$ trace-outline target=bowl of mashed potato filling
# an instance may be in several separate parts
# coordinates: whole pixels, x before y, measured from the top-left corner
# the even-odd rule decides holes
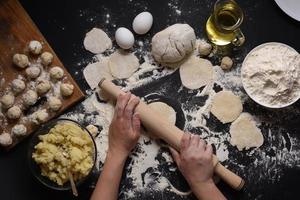
[[[96,160],[96,146],[93,138],[87,129],[75,121],[67,119],[56,119],[42,126],[34,135],[30,143],[28,156],[29,158],[29,165],[34,176],[43,184],[50,188],[57,190],[71,190],[70,177],[70,173],[73,177],[74,181],[77,186],[84,182],[92,173]]]

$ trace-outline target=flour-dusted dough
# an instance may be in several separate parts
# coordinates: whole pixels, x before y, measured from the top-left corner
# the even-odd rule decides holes
[[[245,148],[246,150],[252,147],[259,147],[263,144],[264,140],[263,136],[260,129],[257,127],[255,122],[253,118],[250,114],[246,113],[243,113],[231,124],[230,128],[230,132],[231,138],[230,143],[238,148],[239,152]]]
[[[92,89],[96,88],[101,79],[105,78],[108,80],[112,80],[113,78],[110,72],[110,70],[108,66],[108,58],[105,57],[100,60],[100,61],[87,65],[83,71],[84,76],[86,81],[90,87]]]
[[[199,58],[195,56],[192,56],[182,64],[179,71],[180,73],[180,77],[183,85],[188,88],[191,89],[197,89],[208,84],[209,83],[213,80],[213,67],[210,61],[209,61],[205,59]]]
[[[7,109],[13,106],[13,105],[15,101],[15,97],[11,94],[7,94],[5,95],[2,97],[1,97],[0,101],[3,109]]]
[[[13,57],[13,63],[20,68],[26,68],[29,64],[29,60],[27,56],[28,55],[22,54],[15,54]]]
[[[176,121],[176,113],[174,109],[165,103],[161,102],[154,102],[149,104],[149,107],[155,111],[168,121],[170,124],[175,125]]]
[[[21,114],[22,114],[22,112],[20,108],[21,107],[16,106],[12,106],[14,107],[9,108],[7,112],[7,117],[10,119],[16,119],[20,118]]]
[[[132,53],[128,53],[122,50],[118,50],[112,54],[109,58],[108,64],[110,69],[110,71],[113,77],[120,79],[128,78],[138,69],[139,65],[139,61],[137,57]]]
[[[24,95],[23,93],[23,97],[22,97],[25,108],[26,107],[34,105],[37,101],[38,97],[37,93],[33,90],[28,90]]]
[[[68,97],[72,95],[74,90],[74,85],[72,84],[67,83],[63,83],[62,85],[61,83],[60,89],[61,95],[64,97]]]
[[[52,96],[48,98],[48,103],[50,110],[54,111],[58,111],[62,106],[62,102],[59,98]]]
[[[18,137],[21,136],[25,136],[27,133],[27,129],[25,125],[21,124],[16,124],[11,130],[11,134]]]
[[[40,81],[39,81],[36,87],[36,90],[38,94],[39,95],[41,96],[47,93],[52,87],[49,81],[47,80],[42,80]]]
[[[175,24],[170,26],[163,30],[155,34],[152,39],[152,48],[151,52],[155,60],[160,63],[175,63],[180,61],[183,59],[194,50],[195,43],[196,39],[195,33],[193,28],[187,24]]]
[[[216,94],[213,98],[212,104],[211,113],[216,117],[223,123],[228,123],[233,121],[238,118],[243,109],[242,103],[240,97],[239,97],[235,95],[230,91],[221,91]]]
[[[84,39],[84,45],[85,49],[95,54],[103,53],[106,50],[112,48],[112,41],[104,31],[98,28],[93,28],[92,30],[87,33]]]
[[[41,59],[41,63],[45,66],[47,66],[52,63],[53,59],[53,55],[49,52],[43,52],[40,57]]]
[[[28,67],[25,71],[26,74],[29,79],[33,79],[37,78],[40,74],[41,73],[41,69],[37,66],[30,66],[32,67]]]
[[[28,46],[29,50],[32,54],[33,54],[37,55],[41,53],[42,51],[42,45],[39,41],[33,40],[31,41],[30,42]]]
[[[56,80],[57,80],[61,79],[64,75],[64,71],[61,67],[55,66],[51,68],[49,72],[51,79]]]
[[[19,93],[23,92],[26,86],[25,82],[23,80],[19,79],[14,79],[12,82],[12,89],[15,94],[19,94]]]
[[[12,138],[10,134],[8,133],[4,133],[0,134],[0,145],[5,147],[11,145],[13,141],[12,142]]]

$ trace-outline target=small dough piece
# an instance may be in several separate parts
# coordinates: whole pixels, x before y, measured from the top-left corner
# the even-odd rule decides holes
[[[12,144],[13,141],[11,135],[8,133],[4,133],[0,134],[0,145],[6,147]]]
[[[242,103],[240,97],[239,97],[235,95],[230,91],[221,91],[216,94],[213,98],[212,104],[211,113],[220,120],[223,124],[231,122],[238,118],[238,117],[241,113],[243,109]]]
[[[36,87],[36,90],[39,96],[46,94],[51,88],[51,86],[50,82],[46,80],[41,80],[43,81],[40,81]]]
[[[29,51],[33,54],[37,55],[41,53],[42,51],[42,45],[39,41],[33,40],[32,41],[31,40],[29,44],[28,48],[29,46]]]
[[[45,66],[47,66],[52,63],[53,59],[53,55],[49,52],[43,52],[40,57],[41,59],[41,63]]]
[[[91,124],[87,126],[86,125],[86,129],[91,133],[91,135],[95,138],[98,132],[98,128],[95,126]]]
[[[19,119],[22,113],[21,109],[17,106],[12,106],[14,107],[9,108],[7,112],[7,117],[10,119]]]
[[[110,72],[110,70],[108,64],[108,58],[104,57],[106,58],[102,58],[100,61],[87,65],[83,71],[84,76],[86,81],[90,87],[92,89],[96,88],[101,79],[106,78],[104,79],[110,80],[114,79],[113,78]]]
[[[38,97],[37,93],[33,90],[28,90],[23,96],[23,102],[26,107],[34,105],[37,101]]]
[[[2,107],[3,109],[7,109],[13,106],[14,102],[15,102],[15,98],[14,96],[10,94],[5,94],[7,95],[2,96],[1,101]]]
[[[122,50],[118,50],[112,54],[109,58],[108,64],[110,69],[111,74],[116,78],[121,79],[129,78],[138,68],[139,66],[139,61],[137,57],[132,53],[128,53]]]
[[[33,113],[32,116],[33,119],[31,120],[36,124],[40,124],[46,122],[49,116],[49,115],[46,109],[41,109],[43,110],[39,110]]]
[[[112,48],[112,41],[104,31],[98,28],[93,28],[93,29],[89,31],[86,35],[84,39],[84,45],[85,49],[95,54],[99,54],[104,52],[106,50]]]
[[[27,130],[26,126],[25,126],[22,124],[17,124],[14,126],[13,127],[11,131],[11,134],[18,137],[23,136],[25,136],[27,134]]]
[[[52,96],[53,97],[49,97],[48,101],[49,107],[52,111],[58,111],[62,106],[62,102],[59,98]]]
[[[180,72],[180,77],[183,85],[188,88],[191,89],[197,89],[208,84],[213,81],[213,76],[214,72],[213,67],[210,61],[205,59],[199,58],[193,55],[181,65],[179,72]]]
[[[175,125],[176,121],[176,113],[174,109],[170,106],[165,103],[161,102],[154,102],[147,105],[149,106],[149,107],[159,114],[169,122],[170,124]]]
[[[232,68],[233,64],[233,62],[231,58],[227,56],[225,57],[223,57],[221,61],[221,65],[220,65],[223,70],[228,70]]]
[[[61,67],[55,66],[56,67],[52,67],[49,72],[50,73],[50,77],[55,80],[57,80],[61,79],[64,75],[64,71]]]
[[[230,132],[231,138],[230,143],[238,148],[239,152],[245,148],[246,150],[253,147],[259,147],[263,144],[264,140],[263,136],[260,129],[256,126],[256,123],[253,118],[249,113],[243,113],[231,124],[230,128]]]
[[[28,67],[25,71],[26,74],[29,79],[35,79],[40,75],[41,71],[41,69],[37,66],[30,66],[32,67]]]
[[[200,40],[199,42],[198,49],[200,56],[207,56],[211,53],[212,49],[212,45],[204,40]]]
[[[183,59],[194,50],[195,43],[196,39],[195,33],[193,28],[187,24],[175,24],[170,26],[163,30],[155,34],[152,39],[152,48],[151,52],[155,60],[160,63],[175,63],[180,61]]]
[[[64,84],[61,84],[60,89],[61,95],[65,97],[68,97],[72,95],[73,94],[74,86],[74,85],[66,83],[62,83]]]
[[[20,79],[16,79],[12,81],[12,87],[13,93],[14,91],[17,95],[18,94],[24,91],[24,90],[26,86],[24,81]]]
[[[29,61],[28,57],[24,54],[15,54],[13,57],[13,63],[17,66],[21,68],[25,68],[29,65]]]

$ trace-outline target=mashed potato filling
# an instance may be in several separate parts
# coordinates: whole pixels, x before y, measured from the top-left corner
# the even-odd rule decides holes
[[[42,175],[47,177],[51,180],[55,182],[59,185],[62,185],[68,181],[69,181],[69,173],[73,174],[74,181],[77,181],[88,175],[93,165],[93,156],[94,152],[93,143],[90,137],[87,132],[86,132],[77,125],[71,122],[64,122],[54,126],[47,134],[39,136],[40,142],[35,146],[35,150],[32,156],[36,163],[40,166]]]

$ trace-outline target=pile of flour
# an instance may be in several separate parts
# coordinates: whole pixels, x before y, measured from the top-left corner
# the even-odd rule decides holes
[[[264,45],[251,52],[245,60],[242,72],[243,83],[246,90],[254,99],[263,105],[274,107],[285,105],[295,101],[299,97],[300,87],[300,55],[294,50],[285,45],[278,43],[269,43],[271,44]]]

